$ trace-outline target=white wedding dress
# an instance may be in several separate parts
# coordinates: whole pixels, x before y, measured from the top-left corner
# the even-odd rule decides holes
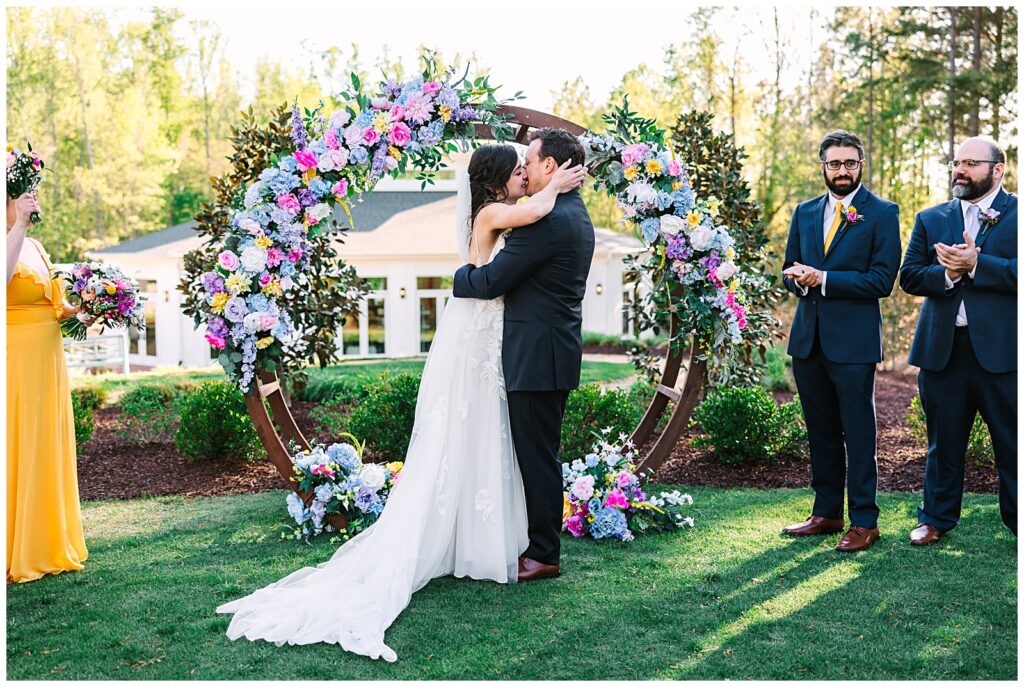
[[[506,583],[516,581],[518,556],[528,545],[526,506],[521,477],[512,442],[501,361],[504,304],[501,298],[492,301],[452,298],[443,312],[422,375],[412,436],[401,476],[376,523],[340,547],[328,562],[302,569],[243,598],[217,607],[217,612],[234,614],[227,631],[229,638],[261,639],[281,644],[335,643],[353,653],[394,661],[397,654],[384,643],[384,633],[409,602],[412,594],[436,577],[451,575]],[[489,259],[504,246],[500,238]]]

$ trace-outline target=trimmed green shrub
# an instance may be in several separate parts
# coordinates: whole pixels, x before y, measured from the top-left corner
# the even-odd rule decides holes
[[[613,431],[611,436],[616,438],[619,432],[632,433],[651,398],[650,386],[638,382],[628,388],[613,388],[602,390],[598,383],[584,385],[570,392],[566,405],[561,432],[560,459],[564,462],[570,462],[575,459],[582,458],[590,452],[602,429],[610,426]]]
[[[328,434],[332,436],[338,436],[346,431],[348,420],[353,408],[353,404],[345,399],[344,396],[339,396],[320,404],[310,412],[310,419],[313,423],[316,432],[322,434]]]
[[[365,387],[364,397],[348,417],[347,431],[364,443],[370,456],[377,461],[404,461],[415,419],[415,411],[421,376],[406,372],[395,374],[384,370],[375,381]]]
[[[757,352],[753,354],[760,376],[759,385],[770,391],[793,391],[793,385],[790,368],[791,361],[783,345],[775,345],[767,348],[764,361],[761,361],[760,356]]]
[[[94,412],[105,401],[106,394],[103,390],[93,387],[81,387],[71,389],[72,407],[76,445],[81,446],[90,440],[95,428]]]
[[[261,445],[247,410],[244,397],[236,386],[221,381],[208,381],[187,391],[176,403],[180,417],[186,418],[186,422],[180,424],[174,436],[176,445],[181,454],[193,460],[208,460],[225,458],[247,460],[258,457],[261,452]]]
[[[995,465],[995,459],[991,436],[988,428],[980,414],[976,414],[972,426],[968,443],[966,457],[976,465],[982,467]],[[920,397],[915,395],[908,408],[906,418],[912,436],[918,444],[926,447],[928,441],[926,419]]]
[[[368,386],[372,384],[374,380],[361,377],[334,376],[327,374],[316,374],[309,377],[300,396],[301,400],[321,403],[342,400],[352,406],[362,400],[366,395]]]
[[[769,461],[784,455],[796,455],[801,452],[806,434],[797,400],[778,406],[769,392],[759,386],[748,387],[720,387],[710,392],[708,396],[695,410],[693,418],[702,428],[704,435],[691,440],[691,446],[713,448],[716,457],[725,464],[738,464],[748,461]]]
[[[174,404],[179,395],[172,387],[152,385],[135,387],[123,395],[119,403],[121,410],[118,434],[128,441],[138,444],[170,442],[173,438],[178,425],[178,415]]]

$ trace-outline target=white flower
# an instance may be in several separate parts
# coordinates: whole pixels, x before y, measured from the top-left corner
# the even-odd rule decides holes
[[[372,463],[366,463],[360,472],[360,477],[364,485],[375,492],[385,485],[387,475],[386,470],[379,465]]]
[[[311,516],[299,497],[295,492],[290,492],[286,498],[288,512],[291,517],[295,520],[297,524],[303,524]]]
[[[329,128],[336,129],[340,129],[346,126],[350,120],[351,116],[346,110],[337,110],[330,115],[328,122]]]
[[[639,204],[650,204],[654,203],[657,196],[657,192],[650,184],[640,181],[635,181],[628,185],[625,192],[627,197],[632,203]]]
[[[674,236],[684,229],[684,221],[679,217],[673,214],[667,214],[660,217],[662,234]]]
[[[728,280],[738,272],[738,268],[736,264],[732,262],[724,262],[716,269],[716,274],[719,279],[723,281]]]
[[[694,527],[694,519],[691,517],[687,517],[683,519],[683,522],[689,526],[690,527]]]
[[[314,205],[306,210],[306,215],[317,223],[331,214],[330,206],[325,203],[319,203]]]
[[[244,218],[238,222],[238,226],[250,234],[254,235],[260,232],[262,228],[260,224],[255,220],[251,218]]]
[[[247,315],[243,318],[243,325],[246,331],[251,334],[255,333],[260,329],[260,325],[264,314],[260,312],[254,312]]]
[[[595,479],[592,475],[587,475],[576,480],[571,489],[571,493],[580,501],[586,501],[593,495]]]
[[[696,251],[706,251],[710,242],[714,235],[713,231],[704,226],[699,226],[691,231],[689,236],[691,244]]]
[[[286,276],[281,278],[279,283],[283,291],[287,291],[294,287],[294,281],[291,276]]]
[[[253,273],[259,273],[266,267],[267,251],[256,246],[251,246],[244,249],[239,257],[241,266],[246,272]]]

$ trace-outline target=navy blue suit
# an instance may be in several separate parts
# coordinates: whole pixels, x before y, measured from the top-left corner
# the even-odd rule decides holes
[[[945,268],[938,263],[935,243],[964,244],[964,220],[960,199],[927,208],[917,216],[900,275],[900,286],[909,294],[925,297],[908,361],[919,368],[919,390],[926,416],[929,448],[926,466],[923,508],[919,509],[919,520],[945,532],[959,521],[963,486],[964,459],[973,419],[979,411],[991,432],[1000,478],[1000,504],[1003,522],[1016,534],[1017,310],[1017,196],[1000,189],[990,207],[1001,214],[993,226],[980,225],[975,245],[981,249],[973,279],[966,274],[950,289],[946,289]],[[956,317],[962,302],[967,316],[967,327],[956,327]]]
[[[897,276],[901,254],[898,205],[880,198],[863,186],[851,202],[863,220],[857,223],[841,222],[826,255],[824,248],[824,223],[828,200],[827,194],[800,204],[793,214],[785,255],[784,270],[796,262],[828,272],[824,287],[810,287],[805,295],[793,278],[783,276],[785,287],[799,297],[788,348],[808,431],[815,502],[812,514],[833,519],[843,518],[844,486],[848,490],[850,524],[871,529],[877,525],[878,509],[875,500],[877,481],[874,382],[875,365],[883,359],[880,299],[890,295]]]
[[[512,436],[523,479],[527,508],[530,545],[522,555],[547,564],[559,564],[562,505],[562,471],[558,453],[562,420],[569,391],[579,385],[582,354],[582,303],[595,246],[595,233],[589,216],[578,190],[559,195],[552,211],[534,224],[515,229],[506,239],[505,245],[490,264],[478,268],[466,264],[454,274],[454,297],[489,299],[505,296],[502,357]]]

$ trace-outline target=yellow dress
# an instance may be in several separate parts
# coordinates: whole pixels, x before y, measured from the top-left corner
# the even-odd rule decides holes
[[[58,319],[62,311],[61,283],[19,261],[14,276],[7,285],[7,426],[7,528],[6,561],[8,582],[29,582],[50,573],[82,569],[88,554],[83,537],[77,475],[74,423],[69,383]],[[40,249],[48,269],[50,264]]]

